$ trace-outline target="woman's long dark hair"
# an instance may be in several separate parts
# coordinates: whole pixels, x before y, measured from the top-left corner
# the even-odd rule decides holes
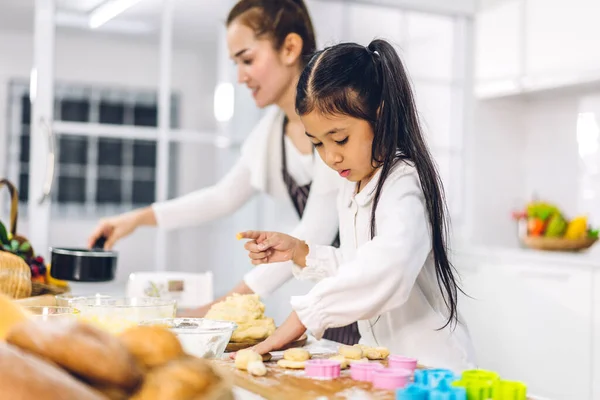
[[[342,43],[316,53],[304,69],[297,87],[296,108],[299,115],[305,115],[314,110],[326,115],[341,114],[368,121],[373,128],[372,161],[373,165],[382,169],[377,183],[371,217],[371,238],[376,234],[375,216],[383,185],[392,168],[400,162],[407,162],[414,165],[418,173],[425,200],[432,238],[432,247],[438,284],[449,311],[449,317],[443,328],[458,320],[457,306],[459,289],[455,276],[455,272],[447,253],[447,243],[449,230],[444,189],[435,164],[425,141],[418,117],[411,85],[400,58],[392,46],[384,40],[374,40],[366,47],[351,43]]]

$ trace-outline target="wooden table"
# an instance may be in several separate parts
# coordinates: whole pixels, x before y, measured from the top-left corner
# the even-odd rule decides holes
[[[342,371],[342,377],[334,380],[317,380],[305,377],[303,370],[288,370],[281,368],[273,361],[265,363],[268,370],[267,375],[260,377],[251,376],[248,372],[237,370],[231,360],[216,360],[212,363],[226,376],[231,377],[235,386],[256,394],[268,400],[277,400],[292,399],[296,400],[329,399],[361,399],[384,400],[395,400],[395,391],[379,390],[373,389],[371,383],[353,381],[349,375],[349,370]],[[324,354],[313,358],[327,358]]]

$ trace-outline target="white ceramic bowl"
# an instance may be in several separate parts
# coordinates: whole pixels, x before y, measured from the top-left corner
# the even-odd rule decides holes
[[[168,328],[177,335],[186,353],[197,357],[209,359],[217,359],[222,357],[229,342],[233,332],[237,327],[236,323],[229,321],[220,321],[201,318],[168,318],[141,322],[140,325],[160,325]]]

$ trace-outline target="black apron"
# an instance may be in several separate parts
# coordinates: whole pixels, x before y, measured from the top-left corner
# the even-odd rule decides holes
[[[285,142],[285,133],[288,119],[284,116],[282,140],[282,173],[283,179],[295,208],[298,214],[299,218],[302,218],[306,204],[310,191],[311,183],[300,187],[289,173],[287,167],[287,162]],[[327,329],[324,333],[323,338],[347,345],[353,345],[358,343],[360,339],[360,335],[357,323],[355,322],[350,325],[343,327]],[[339,235],[339,231],[331,246],[340,247]]]

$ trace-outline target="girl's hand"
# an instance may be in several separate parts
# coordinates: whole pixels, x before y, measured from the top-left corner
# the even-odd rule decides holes
[[[238,234],[238,238],[252,239],[245,244],[245,249],[249,251],[249,256],[254,265],[287,261],[292,260],[299,266],[304,267],[306,262],[306,256],[308,253],[308,246],[303,241],[288,235],[277,232],[255,231],[246,231]]]
[[[137,229],[140,225],[156,225],[156,218],[151,207],[147,207],[100,220],[95,229],[88,239],[88,248],[92,248],[97,239],[103,236],[107,239],[103,249],[110,250],[115,244],[119,240],[127,236]]]

